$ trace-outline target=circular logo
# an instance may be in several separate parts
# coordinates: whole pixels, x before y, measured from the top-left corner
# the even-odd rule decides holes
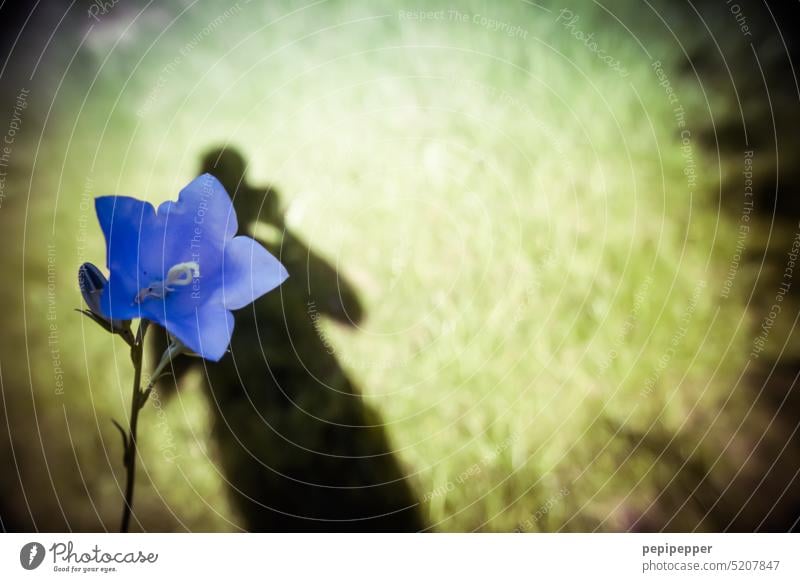
[[[20,552],[20,562],[23,568],[27,570],[32,570],[41,565],[45,557],[45,549],[43,545],[37,542],[29,542],[23,546]]]

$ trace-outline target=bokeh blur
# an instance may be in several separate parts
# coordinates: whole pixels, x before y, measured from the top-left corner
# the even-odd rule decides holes
[[[180,188],[205,170],[220,178],[234,201],[241,228],[283,260],[291,276],[284,286],[237,313],[231,352],[218,364],[185,358],[157,386],[141,415],[134,531],[785,531],[800,528],[800,338],[794,333],[800,312],[799,102],[797,4],[755,1],[427,0],[211,1],[79,0],[0,3],[0,310],[0,531],[115,531],[125,484],[121,440],[113,422],[128,419],[132,373],[126,345],[79,314],[78,266],[88,260],[104,267],[104,242],[94,214],[93,197],[124,193],[156,203],[176,197]],[[146,370],[158,359],[163,339],[152,333]]]

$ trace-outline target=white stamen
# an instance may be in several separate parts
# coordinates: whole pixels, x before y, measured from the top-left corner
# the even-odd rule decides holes
[[[193,279],[200,276],[199,263],[192,261],[177,264],[170,268],[165,281],[151,281],[148,286],[139,290],[134,300],[135,305],[141,303],[149,297],[162,298],[168,293],[175,290],[174,286],[185,286],[191,284]]]
[[[169,290],[171,285],[185,286],[191,283],[193,279],[200,276],[199,265],[197,262],[191,261],[180,263],[175,265],[168,271],[167,275],[165,288]]]

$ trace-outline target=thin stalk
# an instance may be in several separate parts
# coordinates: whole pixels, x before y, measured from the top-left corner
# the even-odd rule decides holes
[[[129,432],[125,441],[125,447],[123,459],[126,471],[125,503],[123,509],[120,531],[124,533],[129,531],[130,520],[133,506],[137,449],[137,428],[139,412],[146,402],[150,392],[150,387],[146,390],[141,390],[144,339],[147,327],[147,322],[142,320],[137,331],[136,339],[131,348],[131,360],[134,367],[134,375],[129,426]]]

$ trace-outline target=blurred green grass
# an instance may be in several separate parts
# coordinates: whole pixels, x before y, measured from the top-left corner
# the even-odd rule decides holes
[[[737,297],[716,301],[735,241],[735,227],[717,214],[713,192],[718,177],[701,171],[699,186],[690,197],[673,112],[640,46],[607,14],[584,2],[580,25],[625,64],[630,76],[623,79],[554,21],[556,15],[524,3],[495,3],[458,2],[458,10],[522,26],[527,38],[512,38],[472,22],[408,20],[399,11],[438,9],[429,2],[390,4],[327,2],[296,10],[240,4],[190,51],[185,44],[228,9],[225,4],[202,3],[180,15],[178,7],[155,9],[132,24],[111,14],[90,37],[59,94],[34,175],[26,228],[25,306],[32,361],[46,361],[46,260],[44,240],[57,244],[58,325],[68,384],[65,397],[53,397],[51,368],[31,364],[35,404],[58,424],[63,400],[73,428],[72,440],[100,513],[113,528],[119,503],[105,454],[118,472],[117,437],[108,419],[125,417],[131,375],[123,347],[73,314],[81,299],[73,277],[82,260],[103,261],[103,244],[91,210],[81,206],[81,194],[127,193],[157,202],[171,197],[197,173],[200,156],[211,147],[228,143],[246,154],[251,183],[272,183],[281,191],[289,225],[355,283],[368,316],[356,331],[325,322],[323,329],[347,371],[382,417],[396,452],[408,471],[433,530],[623,529],[660,494],[658,460],[615,436],[619,427],[680,433],[704,452],[719,446],[705,431],[712,422],[728,437],[718,411],[743,406],[740,393],[728,400],[746,355],[744,309]],[[154,480],[138,492],[145,526],[199,529],[237,529],[208,437],[209,405],[195,385],[187,385],[163,409],[182,463],[161,462],[158,415],[149,407],[142,416],[144,471]],[[672,68],[677,50],[662,38],[646,39],[652,58],[663,61],[691,124],[704,120],[705,96]],[[6,381],[27,384],[26,369],[5,369]],[[85,219],[89,245],[83,254],[75,237]],[[696,142],[692,151],[699,168],[712,167]]]

